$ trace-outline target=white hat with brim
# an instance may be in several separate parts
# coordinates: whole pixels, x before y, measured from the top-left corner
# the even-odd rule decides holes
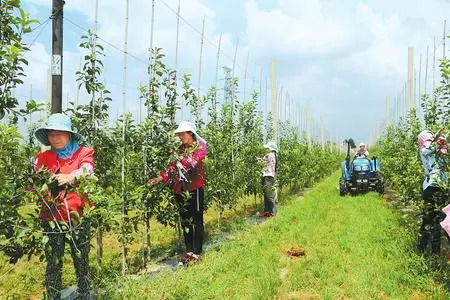
[[[365,146],[367,145],[363,142],[362,141],[359,145],[359,147],[364,146]]]
[[[174,133],[176,134],[184,132],[192,132],[195,136],[197,140],[200,140],[206,143],[206,141],[197,133],[195,124],[189,121],[181,121],[178,126],[177,129],[175,129]]]
[[[271,141],[267,142],[264,146],[264,148],[266,148],[272,151],[278,152],[278,148],[275,142]]]
[[[79,134],[73,126],[71,122],[70,117],[61,113],[57,113],[51,115],[47,121],[47,125],[43,127],[36,129],[34,133],[35,136],[40,143],[46,146],[50,146],[48,138],[48,134],[49,130],[53,130],[62,131],[68,132],[72,134],[72,139],[79,143],[83,140],[83,136]]]

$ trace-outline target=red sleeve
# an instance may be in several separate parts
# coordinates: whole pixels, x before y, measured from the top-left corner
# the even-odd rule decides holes
[[[83,148],[80,154],[78,165],[80,167],[84,164],[86,163],[91,164],[93,168],[95,167],[94,154],[95,152],[93,148],[83,147]]]
[[[160,174],[163,179],[164,184],[165,183],[169,180],[169,176],[167,172],[166,171],[162,171]]]
[[[164,184],[165,183],[169,180],[170,176],[170,174],[173,174],[177,172],[176,166],[175,166],[173,162],[171,162],[169,166],[168,170],[161,171],[160,175],[163,179]]]

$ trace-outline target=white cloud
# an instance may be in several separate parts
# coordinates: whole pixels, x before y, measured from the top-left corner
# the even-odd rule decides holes
[[[442,20],[449,16],[450,2],[446,0],[424,1],[392,1],[284,0],[264,9],[261,1],[246,0],[245,11],[237,11],[230,5],[226,11],[214,11],[206,0],[181,0],[181,16],[199,31],[205,16],[205,37],[217,45],[220,33],[217,28],[228,28],[222,24],[216,24],[218,14],[230,15],[230,22],[237,22],[237,14],[244,14],[245,22],[238,32],[224,32],[222,40],[222,52],[219,65],[231,66],[235,48],[236,36],[240,38],[235,75],[241,77],[240,88],[244,85],[242,81],[246,57],[249,52],[247,87],[248,94],[255,78],[259,87],[260,67],[264,67],[264,78],[269,74],[270,57],[278,58],[279,85],[287,89],[293,98],[300,102],[310,99],[315,111],[326,116],[325,124],[334,131],[346,134],[354,129],[354,123],[366,124],[368,128],[360,128],[356,135],[367,136],[370,128],[382,117],[385,97],[396,93],[405,81],[408,46],[415,46],[417,67],[419,53],[425,54],[426,44],[432,45],[433,35],[442,35]],[[143,60],[147,61],[150,36],[151,0],[135,0],[130,2],[129,52]],[[119,47],[123,47],[124,31],[125,1],[115,1],[101,0],[99,10],[99,36]],[[160,1],[156,1],[154,45],[163,48],[168,66],[174,67],[176,15]],[[200,35],[181,19],[180,24],[178,70],[192,73],[192,83],[197,87],[200,40]],[[121,107],[122,62],[122,53],[106,45],[106,83],[112,92],[116,107]],[[66,1],[65,16],[88,28],[93,26],[95,1],[89,0]],[[128,88],[131,111],[136,111],[138,96],[135,88],[141,82],[146,82],[145,64],[129,57]],[[216,48],[205,40],[203,53],[202,90],[214,83],[216,63]],[[68,51],[64,61],[68,73],[64,80],[64,89],[72,95],[75,91],[74,70],[78,69],[79,51]],[[33,62],[29,75],[35,87],[46,91],[46,65]],[[355,105],[362,102],[376,111],[369,116],[356,115],[351,118],[341,118]],[[47,46],[37,43],[30,54],[37,60],[48,60]],[[34,9],[44,7],[49,10],[51,2],[47,0],[28,0]],[[177,0],[165,0],[174,10],[177,6]],[[74,44],[79,42],[77,33],[70,38]],[[65,28],[79,30],[68,23]]]
[[[431,44],[433,35],[442,34],[442,23],[450,10],[450,2],[446,1],[381,1],[371,1],[347,2],[331,0],[327,1],[288,0],[280,1],[278,7],[268,10],[261,8],[257,1],[251,0],[247,2],[247,33],[250,49],[266,60],[275,56],[279,61],[278,73],[283,86],[300,99],[312,99],[313,107],[320,114],[330,114],[326,120],[327,126],[341,132],[354,130],[354,122],[365,124],[367,128],[358,128],[362,132],[357,134],[366,134],[376,122],[383,119],[385,96],[396,94],[405,82],[407,65],[407,46],[415,47],[415,64],[418,72],[419,54],[425,55],[426,44]],[[362,104],[372,107],[375,111],[369,116],[356,115],[345,119],[338,117],[349,114],[354,106]]]
[[[47,71],[50,61],[50,54],[46,51],[45,47],[42,43],[38,42],[31,47],[29,52],[26,53],[25,57],[29,62],[29,66],[25,67],[25,73],[27,76],[25,79],[25,84],[32,84],[35,88],[39,89],[46,87],[47,81]]]
[[[323,55],[327,55],[344,50],[353,45],[358,29],[351,20],[352,11],[343,10],[332,1],[323,2],[315,1],[306,1],[288,0],[280,2],[280,7],[276,9],[268,11],[260,8],[255,0],[247,1],[247,14],[248,22],[247,35],[252,48],[264,51],[277,53],[281,55],[294,53],[298,55],[314,56]],[[331,6],[333,10],[327,9]]]

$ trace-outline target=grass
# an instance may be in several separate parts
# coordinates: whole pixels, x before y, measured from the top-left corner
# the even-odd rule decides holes
[[[405,227],[403,219],[378,195],[372,193],[356,197],[339,197],[337,189],[338,173],[320,183],[303,197],[284,198],[284,206],[279,207],[279,216],[259,225],[250,226],[246,218],[256,212],[253,198],[240,200],[240,205],[234,210],[225,212],[220,230],[217,225],[218,212],[212,208],[204,215],[209,240],[217,241],[214,247],[210,247],[198,265],[173,273],[165,273],[151,279],[146,276],[134,276],[120,277],[120,245],[115,234],[106,234],[104,240],[105,253],[103,265],[100,269],[95,262],[95,249],[91,249],[91,266],[94,285],[107,289],[104,298],[129,299],[145,298],[152,299],[230,299],[346,299],[450,299],[449,295],[439,277],[448,279],[448,268],[437,271],[424,259],[414,252],[414,237],[409,227]],[[0,299],[41,299],[43,291],[43,277],[45,264],[36,258],[20,260],[12,271],[0,279]],[[176,251],[176,235],[174,230],[153,221],[151,225],[153,262]],[[64,287],[76,283],[71,258],[65,257],[63,276]],[[139,258],[139,239],[130,246],[131,269],[135,274],[140,266]],[[285,253],[291,246],[298,246],[306,250],[306,256],[302,258],[291,258]],[[4,274],[11,267],[0,253],[0,274]],[[225,232],[227,239],[221,239]]]
[[[23,258],[15,265],[9,265],[7,257],[0,251],[0,299],[41,299],[44,291],[43,282],[44,282],[45,262],[41,262],[38,257],[33,257],[29,260]],[[96,264],[95,236],[91,241],[92,248],[90,254],[91,276],[94,286],[101,287],[120,276],[121,272],[120,244],[116,234],[104,233],[104,253],[102,267]],[[207,237],[210,240],[230,232],[238,231],[246,226],[245,217],[256,213],[254,198],[241,199],[235,209],[225,211],[219,229],[218,222],[218,211],[213,208],[209,209],[204,217]],[[152,248],[150,263],[173,254],[177,250],[177,235],[173,228],[163,226],[155,220],[151,221],[151,236]],[[142,233],[135,233],[135,242],[129,245],[129,265],[131,274],[138,272],[142,266],[142,260],[140,254]],[[70,255],[67,252],[64,258],[63,277],[63,286],[67,287],[76,284],[75,273]],[[259,205],[262,199],[257,199]]]
[[[450,299],[450,295],[439,278],[448,278],[430,267],[425,258],[418,255],[414,249],[414,235],[404,226],[401,216],[390,208],[384,199],[374,193],[353,197],[339,197],[337,187],[339,174],[335,173],[304,196],[280,208],[278,216],[256,226],[248,226],[235,233],[219,248],[206,253],[199,264],[174,273],[168,272],[156,278],[143,277],[121,278],[119,282],[112,282],[108,287],[106,298],[146,299]],[[305,249],[306,257],[291,258],[285,253],[292,245]]]

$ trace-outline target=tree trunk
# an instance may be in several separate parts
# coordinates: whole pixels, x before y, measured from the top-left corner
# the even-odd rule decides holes
[[[99,219],[99,221],[97,229],[97,247],[96,251],[97,257],[97,263],[100,267],[101,266],[103,254],[103,238],[102,225],[103,223],[101,219]]]
[[[144,252],[144,258],[145,258],[144,262],[144,266],[146,266],[148,261],[150,257],[151,248],[150,229],[150,213],[147,211],[146,210],[145,217],[145,238],[144,243],[145,247]]]
[[[177,238],[177,249],[179,252],[183,248],[183,244],[182,239],[183,239],[182,234],[182,227],[181,222],[177,222],[176,228]]]

